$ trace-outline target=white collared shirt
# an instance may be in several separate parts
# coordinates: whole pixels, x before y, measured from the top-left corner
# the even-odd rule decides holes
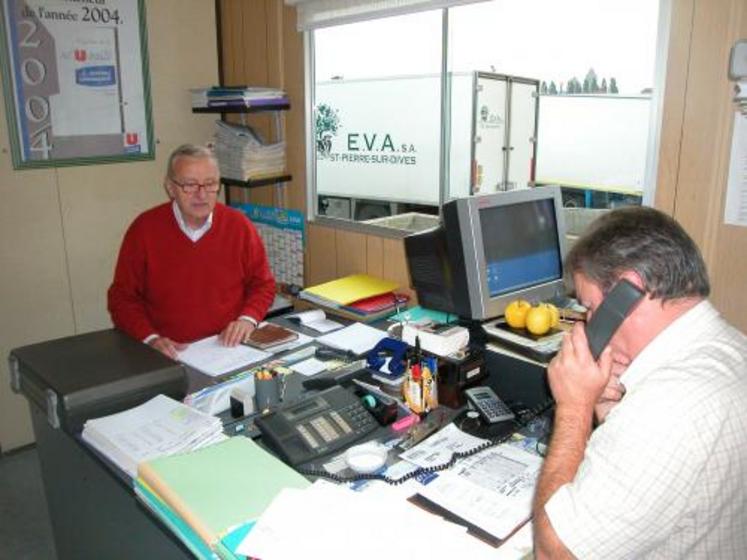
[[[172,206],[173,212],[177,222],[181,230],[192,242],[196,242],[209,231],[212,225],[213,217],[213,212],[210,213],[203,225],[196,229],[192,229],[185,221],[176,201],[172,201]]]
[[[635,358],[621,378],[627,394],[589,438],[583,461],[573,481],[560,487],[546,504],[547,515],[560,540],[578,558],[694,558],[747,559],[747,337],[726,323],[709,303],[704,300],[668,326]]]

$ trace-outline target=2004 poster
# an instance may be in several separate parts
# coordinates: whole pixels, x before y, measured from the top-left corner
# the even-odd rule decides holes
[[[4,90],[14,168],[27,168],[149,159],[154,158],[145,18],[143,0],[3,0],[2,63]]]

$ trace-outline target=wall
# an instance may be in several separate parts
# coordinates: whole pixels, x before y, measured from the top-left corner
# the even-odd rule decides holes
[[[657,207],[675,216],[695,239],[703,252],[711,273],[714,302],[729,320],[747,332],[747,298],[744,294],[744,279],[747,275],[747,229],[722,224],[733,114],[732,85],[727,78],[729,49],[737,38],[747,36],[747,2],[743,0],[671,0],[671,18],[655,203]],[[306,256],[307,283],[314,283],[353,271],[406,270],[401,242],[310,224]],[[293,68],[293,73],[273,78],[289,87],[301,88],[303,52],[300,35],[292,28],[293,15],[287,7],[280,9],[281,0],[264,0],[251,3],[265,6],[267,20],[251,22],[255,29],[264,25],[269,36],[282,37],[282,44],[276,45],[269,41],[264,61],[252,57],[252,66],[263,66],[271,72],[279,68]],[[295,135],[288,148],[289,159],[302,164],[305,147],[302,134],[297,144]],[[238,51],[224,48],[224,62],[228,60],[235,66],[245,59],[246,49]],[[299,131],[303,130],[303,114],[296,111],[286,120]],[[300,201],[302,185],[299,172],[295,171],[293,198]],[[302,102],[303,91],[299,88],[292,99],[296,107]],[[273,47],[282,52],[283,63],[279,65]],[[237,4],[238,0],[223,0],[222,4]]]
[[[711,277],[713,301],[725,316],[743,331],[747,333],[747,299],[744,288],[747,275],[747,227],[726,226],[723,221],[732,129],[734,117],[733,86],[727,75],[730,47],[741,37],[747,36],[747,2],[743,0],[675,0],[673,7],[672,40],[670,49],[662,135],[656,206],[672,214],[694,238],[703,252]]]
[[[217,83],[218,62],[214,3],[203,0],[146,0],[156,161],[38,170],[13,171],[11,160],[5,111],[0,114],[0,244],[0,317],[0,426],[0,448],[5,451],[33,441],[26,400],[10,392],[6,357],[12,348],[40,341],[109,327],[110,322],[106,307],[106,294],[121,239],[125,229],[139,212],[166,199],[160,183],[170,149],[183,142],[204,142],[211,137],[213,116],[191,114],[187,88]]]
[[[304,99],[303,35],[296,31],[295,9],[284,6],[282,0],[217,0],[221,49],[221,78],[224,85],[237,85],[266,86],[285,90],[289,97],[291,109],[282,113],[282,135],[287,143],[287,168],[293,179],[282,188],[271,186],[248,189],[232,188],[231,200],[303,210],[306,205],[305,200]],[[259,113],[242,117],[249,125],[257,128],[267,139],[276,136],[271,123],[271,117]],[[228,120],[236,121],[243,120],[234,115],[228,115]]]

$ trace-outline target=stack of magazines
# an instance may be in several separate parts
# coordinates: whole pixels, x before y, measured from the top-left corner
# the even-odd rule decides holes
[[[274,107],[289,104],[287,95],[284,91],[276,89],[263,87],[228,86],[214,86],[212,87],[194,88],[190,90],[192,101],[192,107],[196,109],[223,109],[227,110],[252,107]]]
[[[216,134],[215,153],[219,164],[221,177],[243,181],[282,175],[285,171],[286,166],[285,149],[285,142],[266,143],[253,128],[221,121],[216,121]]]

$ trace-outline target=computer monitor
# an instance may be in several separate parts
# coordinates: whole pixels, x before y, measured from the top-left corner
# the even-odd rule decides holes
[[[509,301],[519,298],[535,301],[544,301],[564,295],[563,276],[563,258],[565,254],[565,230],[560,187],[535,187],[531,188],[451,200],[443,206],[442,223],[439,227],[405,237],[405,248],[412,285],[422,306],[455,314],[462,318],[481,321],[501,316]]]

